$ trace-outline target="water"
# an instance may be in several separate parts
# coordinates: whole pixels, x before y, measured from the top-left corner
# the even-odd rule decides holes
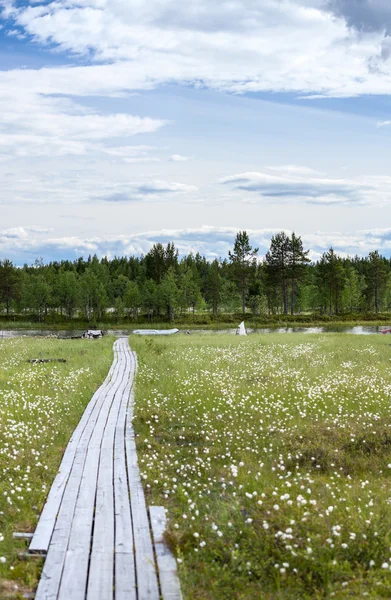
[[[300,333],[309,334],[332,333],[338,333],[358,335],[368,335],[379,334],[383,329],[388,329],[391,325],[377,326],[360,326],[348,327],[341,325],[328,326],[327,325],[319,327],[291,327],[269,328],[247,328],[247,333],[251,335],[255,334],[259,334],[263,335],[271,333],[283,334]],[[0,330],[0,338],[31,337],[48,337],[69,338],[81,336],[84,330],[56,330],[48,328],[49,329],[14,329]],[[208,329],[190,330],[190,334],[218,335],[225,334],[236,334],[236,328],[228,329],[214,330]],[[125,329],[107,330],[107,335],[120,336],[127,336],[133,333],[133,329]],[[179,334],[184,334],[186,330],[182,329]]]
[[[333,333],[338,333],[358,335],[368,335],[379,334],[382,330],[387,329],[391,326],[387,325],[383,326],[359,326],[349,327],[341,325],[312,327],[291,327],[269,328],[246,328],[247,334],[261,334],[263,335],[272,333],[283,334],[299,333],[310,334]],[[236,328],[231,329],[217,330],[191,330],[190,333],[205,334],[236,334]]]

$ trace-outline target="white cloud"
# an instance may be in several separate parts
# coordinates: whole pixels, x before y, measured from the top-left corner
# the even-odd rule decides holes
[[[376,94],[391,93],[391,61],[382,57],[381,72],[368,62],[381,53],[384,40],[382,31],[372,30],[360,35],[348,26],[343,16],[337,18],[322,8],[326,4],[307,0],[264,0],[260,3],[253,0],[222,0],[218,4],[207,0],[195,0],[191,2],[151,0],[147,3],[137,0],[86,0],[82,3],[75,0],[63,0],[14,8],[10,28],[16,23],[37,42],[56,45],[60,49],[87,57],[100,64],[83,67],[44,69],[37,72],[2,74],[0,82],[9,83],[13,80],[36,86],[45,93],[68,93],[70,86],[75,94],[113,94],[132,89],[148,89],[162,82],[194,83],[237,92],[254,91],[293,91],[306,94],[316,93],[325,96],[346,96],[372,93]]]
[[[84,237],[80,236],[53,236],[49,230],[46,234],[42,231],[35,234],[27,228],[23,228],[13,236],[10,232],[0,231],[0,255],[8,257],[20,264],[27,260],[33,262],[36,257],[42,256],[46,260],[51,260],[67,258],[74,259],[81,255],[96,253],[100,256],[137,255],[145,254],[156,242],[167,243],[173,240],[181,255],[198,251],[210,259],[219,258],[226,258],[233,245],[238,228],[232,227],[220,227],[204,226],[199,228],[193,228],[147,231],[132,235],[113,235]],[[296,235],[301,235],[305,248],[310,249],[310,257],[316,261],[331,245],[341,256],[367,255],[370,251],[378,250],[385,256],[391,256],[391,229],[380,229],[349,232],[321,232],[309,233],[296,231]],[[259,247],[259,255],[263,257],[270,245],[271,238],[279,229],[247,229],[251,245]],[[286,231],[289,235],[292,231]]]
[[[143,182],[133,182],[123,185],[123,189],[121,191],[117,191],[107,196],[101,196],[101,199],[110,202],[125,202],[139,200],[144,200],[153,197],[159,198],[160,196],[181,193],[187,194],[198,191],[197,186],[173,182],[170,182],[158,180],[148,180]]]
[[[125,171],[116,171],[114,176],[107,177],[106,173],[95,169],[77,170],[65,170],[49,171],[42,173],[27,172],[23,174],[10,172],[0,180],[0,203],[5,204],[14,203],[33,204],[59,204],[68,205],[84,203],[157,201],[172,199],[177,196],[185,197],[191,200],[198,190],[197,186],[147,177],[141,177],[136,180],[131,179]]]
[[[0,237],[7,239],[16,239],[14,240],[24,239],[28,238],[31,234],[31,233],[36,234],[46,234],[54,230],[50,228],[44,228],[37,226],[20,226],[17,227],[0,230]]]
[[[126,163],[137,163],[160,162],[161,159],[157,156],[150,155],[150,151],[160,151],[160,148],[142,145],[138,146],[113,146],[115,147],[101,145],[97,145],[93,148],[98,154],[100,153],[116,159],[120,159]]]
[[[119,138],[128,138],[137,134],[155,132],[165,124],[163,120],[144,118],[127,114],[99,114],[66,98],[47,97],[33,91],[11,88],[5,88],[0,96],[0,158],[4,160],[16,157],[82,155],[90,155],[101,152],[111,152],[114,156],[115,148],[105,148],[109,141],[112,145]],[[117,152],[124,152],[123,147]]]
[[[173,162],[182,162],[190,160],[188,159],[190,158],[179,154],[173,154],[172,156],[171,154],[170,160]]]
[[[315,176],[313,171],[285,169],[276,175],[262,172],[247,172],[226,177],[220,180],[220,184],[227,184],[238,190],[256,193],[261,197],[271,200],[282,202],[301,202],[314,204],[345,205],[386,205],[391,203],[391,177],[361,177],[354,179],[337,179]]]
[[[279,166],[268,166],[267,169],[273,171],[278,172],[281,174],[304,175],[318,175],[322,173],[311,168],[306,167],[297,165],[283,165]]]

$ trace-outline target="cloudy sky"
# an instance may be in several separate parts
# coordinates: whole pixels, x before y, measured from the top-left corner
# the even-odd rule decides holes
[[[105,0],[1,0],[0,49],[0,255],[21,264],[42,256],[45,261],[95,253],[108,256],[146,252],[155,241],[174,241],[181,252],[198,251],[209,256],[225,257],[238,229],[246,229],[263,254],[273,233],[282,229],[300,234],[315,258],[331,245],[340,253],[363,254],[374,249],[391,256],[391,3],[387,0]]]

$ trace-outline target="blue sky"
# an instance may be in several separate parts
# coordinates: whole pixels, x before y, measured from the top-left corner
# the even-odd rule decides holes
[[[358,3],[345,0],[192,0],[186,4],[177,0],[93,0],[26,1],[0,0],[0,199],[3,219],[0,228],[0,255],[21,264],[42,256],[45,261],[91,254],[106,255],[147,252],[154,242],[174,240],[181,252],[199,251],[210,257],[226,257],[238,229],[246,229],[262,254],[267,250],[272,234],[282,229],[300,234],[315,260],[331,245],[342,254],[365,254],[374,249],[391,256],[391,12],[385,0],[362,0]]]

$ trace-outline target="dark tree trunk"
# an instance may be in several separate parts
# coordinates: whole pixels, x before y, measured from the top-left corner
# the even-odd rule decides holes
[[[283,300],[283,306],[284,314],[287,315],[288,313],[287,291],[286,286],[286,281],[284,277],[282,281]]]
[[[332,315],[332,278],[330,275],[329,288],[329,313],[331,317]]]
[[[294,279],[292,279],[291,286],[291,313],[292,317],[294,315],[295,301],[295,283]]]
[[[244,276],[242,279],[242,311],[243,315],[245,314],[246,302],[246,282]]]

